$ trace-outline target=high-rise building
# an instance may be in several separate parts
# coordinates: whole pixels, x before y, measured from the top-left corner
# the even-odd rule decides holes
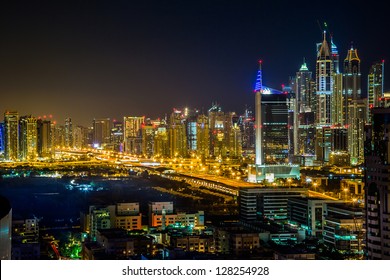
[[[261,182],[265,180],[269,182],[273,182],[275,178],[300,178],[299,165],[288,164],[289,147],[288,138],[288,118],[287,93],[263,87],[262,82],[262,68],[261,70],[262,61],[259,61],[259,68],[254,91],[255,93],[255,123],[256,143],[255,148],[256,156],[254,165],[248,165],[248,182]]]
[[[313,87],[312,72],[308,68],[305,61],[304,61],[299,70],[296,74],[293,92],[295,92],[297,101],[297,113],[308,112],[314,112],[315,106],[315,97],[314,93],[315,89]]]
[[[332,72],[333,80],[333,84],[332,91],[333,91],[331,99],[331,121],[332,125],[343,125],[343,114],[340,112],[343,112],[343,74],[339,70],[339,55],[337,47],[333,41],[333,37],[332,34],[330,38],[331,54],[331,59],[333,63],[333,74]]]
[[[297,155],[310,156],[315,156],[315,138],[316,134],[315,119],[315,112],[303,112],[299,114],[298,141],[298,150],[296,153]]]
[[[100,119],[94,119],[93,122],[93,130],[94,134],[93,141],[93,146],[97,148],[102,148],[102,149],[106,148],[106,146],[110,144],[111,132],[111,122],[109,118],[104,118]]]
[[[126,153],[137,154],[141,154],[142,152],[142,142],[141,131],[142,125],[145,121],[145,117],[144,116],[140,117],[132,117],[128,116],[130,117],[124,117],[123,125],[124,125],[123,129],[125,130],[123,131],[124,137],[124,149]]]
[[[366,241],[367,259],[390,259],[390,236],[389,232],[390,226],[390,219],[389,215],[390,211],[390,139],[390,108],[372,108],[372,121],[367,128],[365,135],[365,193],[366,229],[367,236]]]
[[[145,123],[143,124],[141,129],[142,141],[142,152],[144,156],[149,157],[147,158],[153,157],[154,153],[154,136],[155,128],[151,120],[147,119]]]
[[[207,116],[202,114],[197,116],[197,154],[200,156],[202,160],[209,157],[210,155],[210,140],[209,127],[208,118]]]
[[[113,122],[113,126],[111,130],[111,142],[113,146],[114,151],[122,152],[124,151],[123,144],[124,135],[123,130],[123,123],[115,120]]]
[[[320,127],[317,127],[316,130],[316,160],[322,164],[328,162],[330,157],[332,145],[332,130],[330,126],[324,126]]]
[[[292,148],[294,155],[314,155],[314,148],[310,148],[310,142],[314,146],[315,134],[316,133],[310,132],[313,128],[314,124],[314,119],[310,121],[315,115],[316,105],[314,82],[312,78],[312,72],[308,68],[305,62],[305,60],[291,83],[292,85],[292,90],[295,94],[295,103],[292,110],[289,111],[294,115],[290,119],[290,130],[293,129],[290,145]]]
[[[333,41],[333,37],[331,34],[330,39],[330,45],[332,65],[333,65],[332,70],[332,85],[331,90],[332,88],[331,103],[331,124],[336,126],[343,125],[343,113],[342,115],[343,109],[343,74],[339,70],[339,55],[337,47]]]
[[[37,147],[38,157],[43,158],[50,158],[52,157],[54,153],[53,140],[52,122],[50,120],[46,120],[38,119],[37,122]]]
[[[5,141],[4,136],[4,122],[0,122],[0,154],[3,154],[4,152],[4,139]]]
[[[364,162],[364,128],[366,123],[367,113],[367,108],[366,99],[360,99],[356,100],[352,100],[348,105],[348,151],[351,157],[351,164],[354,165],[360,164]]]
[[[58,125],[52,124],[52,129],[54,132],[54,144],[55,148],[64,148],[65,146],[65,127],[62,125]]]
[[[224,126],[225,114],[222,109],[218,104],[213,104],[211,108],[208,111],[209,124],[210,134],[210,152],[211,156],[216,157],[221,156],[225,154],[224,147],[225,135],[224,131],[225,127]]]
[[[73,127],[71,118],[67,118],[65,119],[64,132],[64,146],[67,148],[73,148]]]
[[[254,153],[255,145],[255,122],[254,115],[252,110],[248,108],[246,108],[244,113],[245,114],[240,117],[240,123],[242,139],[242,147],[243,151],[247,154],[252,154]]]
[[[367,120],[367,108],[366,99],[362,99],[361,92],[361,81],[360,60],[357,53],[357,50],[352,47],[348,50],[347,56],[344,61],[343,86],[343,122],[348,129],[348,152],[351,157],[351,163],[353,165],[362,163],[364,159],[364,142],[363,137],[365,124]]]
[[[368,123],[371,123],[371,108],[380,107],[381,105],[381,98],[383,97],[383,93],[384,87],[383,89],[384,77],[384,60],[383,60],[379,63],[375,63],[371,66],[369,71],[367,84],[368,90],[368,99],[367,103],[368,109],[367,108],[368,116]]]
[[[352,100],[356,100],[361,99],[361,77],[360,64],[360,60],[357,53],[357,50],[352,47],[348,51],[348,53],[344,61],[343,85],[344,109],[344,118],[345,124],[349,125],[349,116],[350,112],[348,108]]]
[[[187,157],[187,141],[186,132],[185,119],[183,114],[181,110],[174,109],[171,115],[169,120],[168,135],[170,155],[171,158],[180,157]]]
[[[159,157],[165,158],[170,156],[169,148],[168,133],[167,125],[166,125],[165,121],[162,121],[156,128],[155,136],[154,141],[154,156]]]
[[[194,112],[194,113],[187,116],[186,121],[187,138],[187,142],[188,150],[190,154],[195,154],[197,150],[198,141],[197,136],[197,112]]]
[[[14,161],[18,160],[19,144],[19,117],[18,112],[14,111],[6,111],[4,115],[4,150],[5,160]]]
[[[88,139],[88,130],[90,130],[86,127],[78,125],[79,126],[74,127],[73,131],[73,135],[74,147],[77,149],[81,149],[85,148],[89,146]]]
[[[232,112],[230,112],[227,116],[226,124],[227,122],[226,129],[227,149],[226,156],[233,158],[238,158],[242,156],[242,141],[241,131],[239,125],[239,118],[236,113]]]
[[[36,159],[38,154],[37,139],[37,119],[31,116],[26,116],[20,117],[19,122],[19,159],[23,161],[32,161]]]
[[[331,98],[333,91],[333,72],[334,74],[333,66],[334,66],[331,55],[328,43],[326,39],[326,33],[324,30],[323,37],[323,42],[318,45],[317,59],[316,64],[316,80],[317,110],[317,126],[329,126],[331,123]]]
[[[264,159],[264,163],[269,164],[283,164],[288,163],[288,151],[289,147],[288,136],[288,117],[287,98],[287,94],[273,89],[269,94],[262,94],[262,111],[262,129],[263,141]]]

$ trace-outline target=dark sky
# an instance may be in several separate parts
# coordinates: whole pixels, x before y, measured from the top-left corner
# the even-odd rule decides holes
[[[258,59],[263,59],[263,83],[277,89],[296,73],[305,57],[310,70],[315,71],[316,43],[323,40],[319,24],[326,21],[343,61],[352,41],[362,61],[362,79],[365,84],[368,68],[372,62],[389,59],[390,24],[384,1],[372,1],[361,4],[357,1],[236,1],[188,0],[166,1],[145,0],[99,1],[61,1],[15,1],[8,0],[0,3],[0,111],[2,115],[5,110],[17,110],[21,115],[30,114],[37,116],[52,114],[60,124],[70,116],[75,124],[90,125],[93,118],[133,116],[162,117],[174,107],[180,108],[186,106],[207,110],[213,102],[218,102],[225,111],[243,112],[246,104],[252,106],[254,102],[252,91],[256,76]],[[390,90],[389,74],[385,82],[385,89]]]

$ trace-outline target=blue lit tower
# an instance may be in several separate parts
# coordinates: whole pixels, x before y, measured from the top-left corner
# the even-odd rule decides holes
[[[333,64],[333,70],[336,74],[340,73],[339,68],[339,56],[337,47],[333,41],[333,36],[330,37],[331,41],[331,53]]]
[[[262,165],[263,163],[262,136],[262,123],[261,114],[262,116],[261,107],[261,96],[263,91],[262,78],[262,62],[260,59],[259,64],[259,69],[257,73],[257,77],[254,91],[255,93],[255,133],[256,137],[255,150],[256,155],[255,164],[258,165]]]
[[[255,147],[256,156],[255,160],[255,164],[248,166],[248,181],[257,183],[265,181],[272,182],[277,178],[292,178],[299,179],[300,175],[299,166],[288,164],[288,118],[287,95],[280,91],[265,87],[263,87],[262,80],[262,61],[259,61],[259,67],[255,86],[254,90],[255,94],[255,132],[256,136]]]

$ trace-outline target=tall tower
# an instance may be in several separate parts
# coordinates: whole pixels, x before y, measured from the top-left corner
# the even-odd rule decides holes
[[[5,150],[4,148],[5,159],[11,161],[15,161],[18,159],[19,143],[19,117],[18,112],[14,111],[6,111],[4,115],[4,136],[5,140],[4,142]]]
[[[123,125],[124,143],[124,148],[126,153],[139,154],[141,154],[142,147],[141,146],[142,142],[141,131],[142,125],[145,120],[145,116],[139,117],[136,116],[132,117],[128,116],[130,117],[124,117]]]
[[[368,88],[368,100],[367,104],[368,108],[368,123],[371,123],[371,109],[376,107],[380,107],[381,105],[381,99],[383,96],[383,92],[384,70],[384,60],[381,61],[381,62],[373,64],[370,69],[369,71],[367,84]]]
[[[94,147],[96,147],[105,148],[109,143],[110,145],[111,131],[111,122],[110,118],[104,118],[100,119],[94,119],[93,122],[93,143]]]
[[[263,165],[263,160],[262,137],[263,139],[262,130],[262,123],[261,114],[262,116],[261,107],[261,96],[263,91],[262,78],[262,62],[260,59],[259,64],[259,68],[257,73],[257,77],[254,91],[255,93],[255,133],[256,137],[255,150],[256,155],[255,162],[256,165]]]
[[[366,110],[366,100],[361,99],[361,83],[360,60],[356,49],[351,46],[351,47],[344,61],[344,77],[343,81],[344,101],[345,104],[344,109],[344,114],[345,118],[344,123],[348,128],[348,151],[351,157],[351,164],[357,164],[362,163],[364,159],[364,126],[366,122],[367,115]]]
[[[313,156],[315,147],[314,145],[315,141],[315,118],[316,102],[315,90],[313,86],[314,82],[312,78],[312,72],[308,68],[305,61],[304,61],[298,72],[296,72],[294,87],[293,91],[296,93],[296,112],[294,112],[294,152],[295,155],[302,155]]]
[[[202,114],[197,116],[197,131],[196,129],[197,135],[197,152],[200,157],[201,157],[202,161],[210,156],[210,142],[209,125],[208,118],[206,115]]]
[[[154,139],[155,127],[150,119],[146,119],[145,123],[143,124],[141,129],[142,141],[142,151],[143,155],[149,158],[153,157],[154,145]]]
[[[356,100],[361,99],[361,80],[360,63],[360,59],[358,56],[357,49],[353,49],[352,45],[348,52],[347,56],[344,61],[344,80],[343,85],[345,109],[346,109],[345,114],[345,121],[349,122],[348,121],[349,116],[348,107],[352,100]]]
[[[24,116],[20,118],[19,123],[19,127],[20,131],[19,136],[20,143],[19,144],[19,156],[20,160],[27,161],[31,161],[36,159],[38,150],[37,149],[37,119],[31,116]]]
[[[168,135],[170,155],[171,158],[180,157],[187,157],[187,145],[186,128],[184,122],[184,117],[181,110],[174,109],[170,116],[169,123]]]
[[[323,35],[323,41],[320,45],[317,53],[316,70],[316,83],[317,105],[317,126],[329,126],[331,123],[331,97],[333,90],[333,67],[334,65],[331,57],[328,43],[326,39],[326,33],[324,30]]]
[[[64,134],[64,144],[66,148],[73,148],[73,127],[71,118],[67,118],[65,119]]]
[[[343,74],[339,70],[339,56],[337,47],[333,41],[333,36],[331,36],[331,58],[333,62],[333,74],[332,72],[333,80],[333,91],[331,99],[331,124],[335,126],[344,126],[343,111],[344,106],[343,97]]]
[[[255,134],[256,138],[255,147],[255,164],[248,166],[248,182],[253,182],[257,183],[265,181],[273,182],[275,178],[294,178],[299,179],[300,173],[298,165],[286,164],[288,160],[288,116],[287,93],[264,87],[262,83],[262,61],[259,61],[259,68],[257,74],[256,82],[254,90],[255,94]]]
[[[37,144],[38,156],[42,158],[51,158],[54,153],[52,129],[52,124],[50,120],[45,120],[39,119],[37,122]]]

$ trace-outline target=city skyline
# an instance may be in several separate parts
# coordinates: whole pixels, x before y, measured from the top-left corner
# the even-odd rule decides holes
[[[342,1],[333,11],[322,11],[307,3],[260,3],[256,1],[241,3],[234,1],[220,3],[171,1],[167,3],[148,2],[135,4],[124,1],[108,4],[103,1],[92,4],[55,3],[35,5],[31,3],[16,7],[9,4],[2,12],[2,41],[0,45],[2,64],[0,88],[2,94],[1,111],[16,110],[22,114],[38,116],[51,115],[60,124],[70,116],[75,124],[91,125],[94,118],[121,119],[125,116],[147,116],[155,119],[170,113],[174,107],[186,107],[197,108],[205,112],[217,101],[225,111],[243,112],[245,105],[254,108],[253,86],[259,57],[264,60],[264,84],[276,88],[288,83],[288,77],[294,75],[301,65],[304,58],[310,71],[315,71],[316,44],[322,41],[323,22],[328,22],[328,32],[332,34],[339,51],[341,62],[345,58],[352,41],[362,61],[362,91],[366,94],[366,79],[369,67],[373,63],[389,57],[386,48],[387,38],[383,38],[382,31],[386,27],[383,4],[376,3],[361,10],[359,6],[350,6]],[[386,74],[385,91],[389,89]]]

